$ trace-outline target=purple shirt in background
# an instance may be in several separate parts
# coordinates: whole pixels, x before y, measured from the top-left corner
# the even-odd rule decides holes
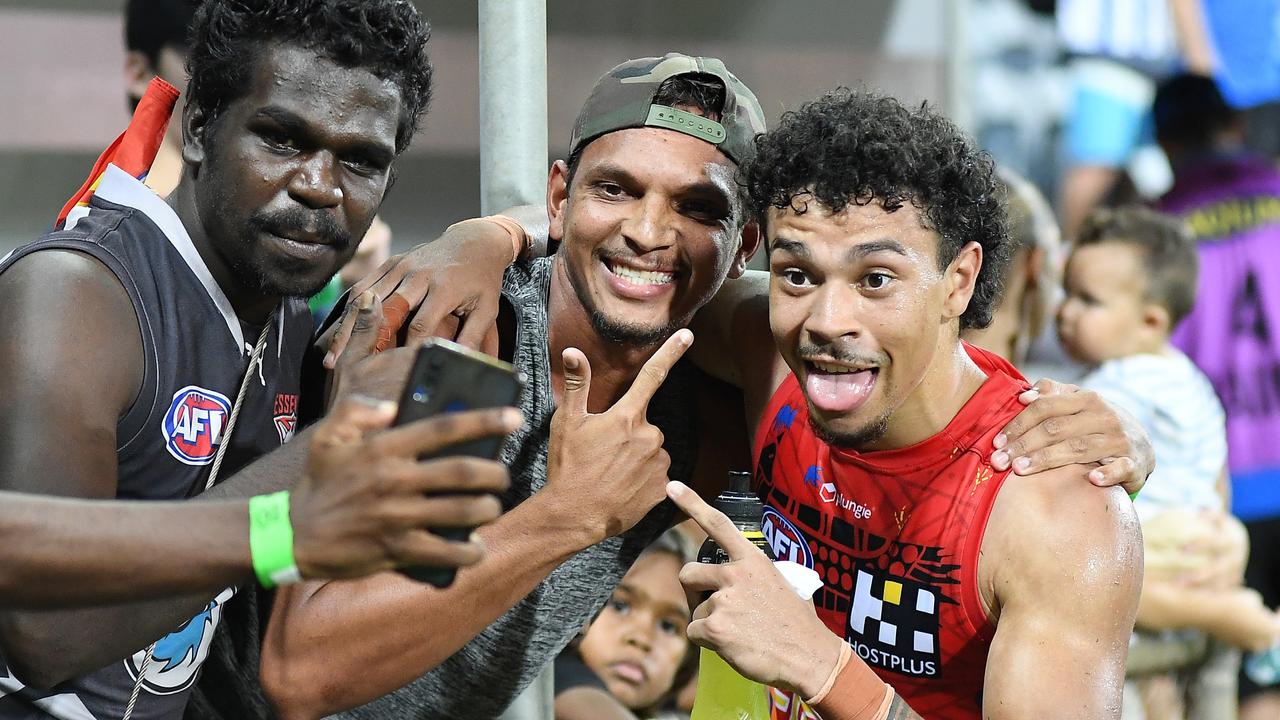
[[[1280,172],[1266,160],[1245,156],[1210,158],[1180,173],[1172,190],[1160,201],[1162,210],[1184,217],[1197,237],[1200,262],[1197,302],[1191,313],[1177,329],[1172,341],[1208,375],[1226,411],[1229,461],[1233,484],[1233,511],[1245,521],[1280,516]]]

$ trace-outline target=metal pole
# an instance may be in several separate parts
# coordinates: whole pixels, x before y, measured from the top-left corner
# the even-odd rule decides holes
[[[547,132],[546,13],[545,0],[479,0],[479,54],[481,201],[481,213],[492,214],[515,205],[544,202],[548,161]]]
[[[479,51],[481,210],[482,214],[492,214],[513,206],[544,203],[548,163],[546,41],[546,17],[545,0],[479,0]],[[553,667],[550,663],[502,715],[503,720],[551,720],[553,703]]]
[[[945,44],[947,88],[947,109],[950,119],[966,132],[973,133],[975,129],[971,104],[972,51],[970,33],[970,0],[941,0],[946,14]]]

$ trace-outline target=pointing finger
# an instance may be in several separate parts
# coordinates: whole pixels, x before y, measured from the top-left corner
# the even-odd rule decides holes
[[[639,374],[627,392],[615,406],[630,410],[643,415],[651,399],[664,382],[672,368],[693,342],[693,333],[687,329],[680,329],[675,333],[646,361]]]
[[[728,555],[731,560],[739,560],[751,557],[755,554],[763,555],[755,545],[743,535],[726,515],[708,504],[683,483],[676,481],[667,483],[667,495],[676,505],[699,525]]]

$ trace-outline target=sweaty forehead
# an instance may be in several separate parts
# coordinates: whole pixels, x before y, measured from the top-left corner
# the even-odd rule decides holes
[[[261,49],[251,85],[244,99],[256,108],[271,105],[282,107],[311,122],[339,127],[352,124],[371,126],[371,130],[394,136],[399,119],[400,95],[398,87],[392,81],[380,79],[367,69],[345,67],[308,49],[293,44]]]

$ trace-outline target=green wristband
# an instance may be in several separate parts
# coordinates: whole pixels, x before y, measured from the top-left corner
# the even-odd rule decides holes
[[[301,577],[295,562],[293,547],[293,532],[289,516],[289,491],[281,491],[273,494],[252,497],[249,502],[249,536],[252,564],[259,582],[266,588],[301,582]]]

